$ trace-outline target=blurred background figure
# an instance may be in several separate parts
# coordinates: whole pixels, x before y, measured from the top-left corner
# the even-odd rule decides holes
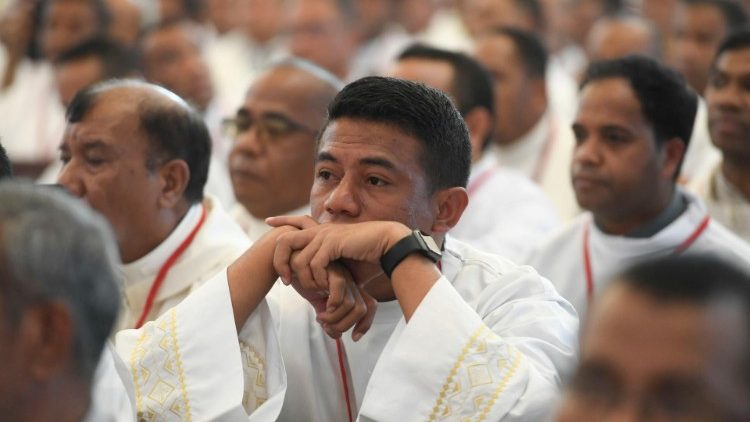
[[[110,391],[94,382],[98,363],[118,312],[120,298],[114,268],[117,256],[111,234],[103,219],[60,191],[7,181],[0,184],[0,277],[3,281],[0,291],[0,356],[2,363],[0,382],[0,411],[8,420],[61,421],[87,421],[110,420],[116,408],[115,399],[109,398],[104,408],[98,408],[91,397]],[[125,409],[131,405],[125,400]]]
[[[479,37],[476,46],[476,57],[489,71],[493,79],[495,92],[495,125],[493,135],[493,146],[499,165],[517,170],[539,184],[555,205],[561,218],[566,221],[578,212],[569,178],[569,166],[574,140],[569,126],[550,105],[546,82],[547,54],[541,40],[532,33],[516,29],[505,28],[496,30]]]
[[[560,422],[573,421],[580,422],[610,420],[634,421],[647,420],[720,421],[741,421],[750,419],[750,326],[750,274],[716,258],[700,256],[667,257],[637,265],[621,274],[598,299],[582,326],[581,361],[568,390],[558,416]]]
[[[210,70],[202,54],[197,24],[184,19],[163,22],[147,30],[141,37],[139,52],[140,63],[144,77],[149,82],[163,86],[178,95],[195,108],[202,115],[211,135],[212,145],[212,157],[206,191],[218,198],[225,207],[229,207],[234,203],[234,199],[226,165],[231,141],[224,136],[222,128],[222,119],[231,113],[231,108],[224,99],[220,98],[213,88]]]
[[[591,61],[614,59],[634,54],[645,56],[660,61],[663,55],[661,38],[656,27],[650,22],[636,15],[619,14],[599,19],[591,29],[586,41],[586,49],[587,55]]]
[[[142,11],[134,0],[107,0],[107,4],[111,13],[112,18],[109,26],[108,33],[109,37],[130,49],[135,48],[142,25]]]
[[[212,72],[213,85],[219,97],[226,99],[231,109],[242,103],[242,95],[255,77],[274,61],[286,55],[282,31],[286,0],[235,0],[223,5],[225,20],[219,23],[225,32],[218,31],[214,38],[207,44],[205,53],[208,65]],[[231,21],[234,25],[233,29],[227,31]],[[232,14],[231,18],[226,17],[227,12]]]
[[[714,62],[705,93],[708,110],[708,124],[711,140],[721,153],[720,160],[703,177],[693,181],[692,186],[704,199],[712,216],[732,230],[746,241],[750,241],[750,89],[745,82],[750,78],[750,30],[745,29],[734,33],[721,44]]]
[[[238,203],[234,208],[232,214],[251,240],[256,240],[271,228],[263,221],[268,217],[280,215],[305,215],[310,213],[309,196],[313,182],[316,147],[316,137],[324,121],[327,106],[344,84],[333,75],[309,62],[294,59],[285,61],[274,66],[256,80],[247,92],[244,104],[239,109],[234,118],[227,122],[234,141],[229,161],[232,183]]]
[[[0,26],[0,34],[5,50],[2,83],[0,87],[0,135],[7,140],[5,144],[9,156],[14,163],[19,175],[35,177],[53,160],[64,127],[63,110],[59,102],[53,79],[51,63],[62,52],[85,40],[102,35],[107,31],[110,19],[110,13],[104,0],[46,0],[38,2],[16,0],[7,11]]]
[[[82,90],[97,83],[114,78],[135,78],[139,76],[135,55],[131,51],[115,41],[105,38],[96,38],[85,41],[62,53],[55,59],[53,66],[55,85],[63,109],[67,108],[77,93]],[[55,160],[45,169],[36,181],[43,183],[55,183],[63,163],[59,160]]]
[[[720,43],[732,30],[740,27],[747,23],[747,16],[737,0],[681,0],[677,6],[670,37],[671,43],[667,62],[681,73],[686,79],[689,85],[700,95],[704,95],[713,58]],[[680,181],[685,184],[698,183],[694,180],[705,179],[709,173],[721,159],[719,150],[712,145],[707,124],[706,102],[701,98],[690,147],[684,163]]]
[[[310,61],[332,73],[343,80],[348,80],[351,71],[352,61],[359,45],[354,27],[355,11],[354,6],[350,1],[328,0],[290,0],[288,12],[288,21],[289,51],[293,55]]]
[[[452,236],[482,250],[494,253],[515,261],[525,256],[543,237],[557,226],[560,220],[553,205],[541,189],[522,174],[509,168],[498,166],[495,154],[488,149],[492,142],[492,131],[495,119],[492,83],[490,76],[480,63],[464,54],[442,50],[422,45],[413,45],[403,52],[389,74],[391,76],[423,83],[445,92],[455,103],[457,108],[466,122],[472,149],[472,166],[467,188],[469,203],[457,225],[449,232]]]
[[[570,222],[568,226],[547,238],[526,262],[551,280],[561,294],[584,316],[589,306],[613,275],[627,265],[664,254],[713,253],[750,268],[750,246],[710,217],[701,199],[679,187],[676,183],[683,157],[688,144],[697,107],[697,98],[677,72],[644,57],[630,56],[610,61],[594,62],[588,67],[581,91],[581,103],[573,126],[576,140],[570,171],[578,204],[587,211]]]

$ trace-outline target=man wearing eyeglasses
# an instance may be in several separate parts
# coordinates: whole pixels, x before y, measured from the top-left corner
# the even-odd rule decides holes
[[[244,103],[233,118],[225,121],[226,128],[235,142],[230,152],[229,167],[234,192],[238,203],[231,213],[251,239],[255,240],[269,230],[263,219],[273,216],[309,214],[309,195],[314,176],[315,138],[324,120],[326,107],[343,85],[334,75],[314,65],[297,59],[289,59],[277,65],[258,78],[248,91]]]

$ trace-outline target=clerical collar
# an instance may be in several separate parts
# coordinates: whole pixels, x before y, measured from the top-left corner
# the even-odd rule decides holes
[[[202,203],[199,202],[190,206],[188,211],[166,239],[154,249],[144,256],[133,262],[120,265],[120,272],[123,276],[126,287],[143,279],[145,277],[151,277],[157,273],[159,269],[171,254],[188,235],[200,218]]]
[[[688,204],[687,198],[676,188],[667,207],[655,218],[629,233],[625,234],[625,237],[636,238],[649,238],[661,231],[674,221],[678,219],[687,208]]]

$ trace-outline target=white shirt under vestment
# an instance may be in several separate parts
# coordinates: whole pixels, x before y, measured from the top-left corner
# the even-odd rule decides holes
[[[229,212],[231,216],[246,234],[251,241],[254,242],[269,231],[271,230],[271,226],[267,225],[264,220],[254,217],[241,203],[236,203]],[[310,215],[310,207],[309,204],[284,214],[286,216],[293,216]]]
[[[212,197],[207,196],[202,203],[193,205],[167,239],[145,256],[131,263],[121,265],[120,272],[123,280],[125,305],[118,326],[121,329],[133,327],[144,308],[149,291],[161,267],[198,224],[202,206],[206,211],[206,220],[189,246],[172,267],[157,294],[152,308],[146,320],[152,320],[179,303],[197,287],[228,266],[250,246],[250,242],[240,228]]]
[[[704,200],[711,216],[744,240],[750,243],[750,200],[746,197],[726,179],[721,171],[721,163],[718,163],[704,180],[695,180],[688,187]]]
[[[707,106],[705,100],[699,96],[698,107],[691,136],[682,166],[680,174],[680,182],[686,185],[690,185],[708,178],[715,166],[721,162],[721,152],[712,143],[708,126]]]
[[[501,166],[514,169],[519,171],[537,183],[552,201],[563,221],[567,221],[579,212],[572,185],[570,174],[570,169],[575,142],[571,127],[548,111],[527,134],[507,146],[492,145],[492,148]]]
[[[534,246],[550,232],[557,228],[560,223],[555,207],[540,188],[523,175],[511,169],[499,167],[495,155],[489,152],[473,165],[468,183],[469,203],[458,223],[450,232],[453,237],[468,243],[478,249],[500,255],[514,261],[526,256]]]
[[[482,253],[459,241],[450,238],[446,241],[442,264],[443,277],[433,286],[407,324],[396,301],[380,304],[371,330],[356,345],[346,332],[343,338],[353,411],[360,421],[462,420],[466,417],[484,415],[489,420],[543,420],[553,412],[561,384],[575,365],[578,321],[573,308],[555,292],[551,284],[529,267],[518,266],[499,256]],[[317,322],[312,307],[291,288],[277,284],[268,296],[271,311],[276,318],[288,381],[285,403],[279,421],[347,421],[347,414],[335,340],[328,338]]]
[[[650,238],[637,238],[609,235],[603,232],[593,223],[591,214],[587,212],[574,219],[568,226],[554,234],[542,245],[534,251],[526,263],[532,266],[544,276],[550,279],[562,296],[575,306],[579,316],[583,319],[588,307],[583,248],[583,234],[585,225],[589,227],[589,253],[594,297],[605,289],[611,278],[627,266],[641,260],[670,254],[698,229],[708,212],[703,202],[695,196],[685,193],[689,205],[681,216]],[[707,227],[684,253],[710,253],[750,268],[750,246],[733,234],[717,221],[711,220]]]
[[[45,62],[36,62],[26,59],[19,63],[13,84],[4,90],[0,90],[0,140],[12,162],[38,162],[51,161],[58,158],[58,147],[63,135],[65,125],[64,110],[59,99],[54,81],[52,67]]]
[[[132,413],[137,414],[139,420],[178,421],[276,421],[284,399],[286,377],[277,338],[266,301],[261,302],[245,323],[238,337],[226,275],[226,271],[222,271],[179,304],[138,330],[132,329],[118,332],[116,336],[117,355],[108,360],[103,359],[104,364],[112,365],[112,361],[126,368],[129,373],[118,379],[108,379],[105,384],[116,385],[118,381],[130,386],[110,389],[117,394],[128,390]],[[124,412],[118,421],[132,420]],[[102,373],[114,374],[111,370]]]

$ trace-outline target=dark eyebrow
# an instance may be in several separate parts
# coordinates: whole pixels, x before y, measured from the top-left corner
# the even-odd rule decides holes
[[[316,158],[316,163],[318,162],[325,161],[334,163],[338,163],[338,160],[331,154],[327,152],[319,152]]]
[[[360,160],[360,164],[365,165],[369,165],[381,167],[386,169],[396,171],[396,166],[392,162],[386,159],[377,157],[368,157]]]

